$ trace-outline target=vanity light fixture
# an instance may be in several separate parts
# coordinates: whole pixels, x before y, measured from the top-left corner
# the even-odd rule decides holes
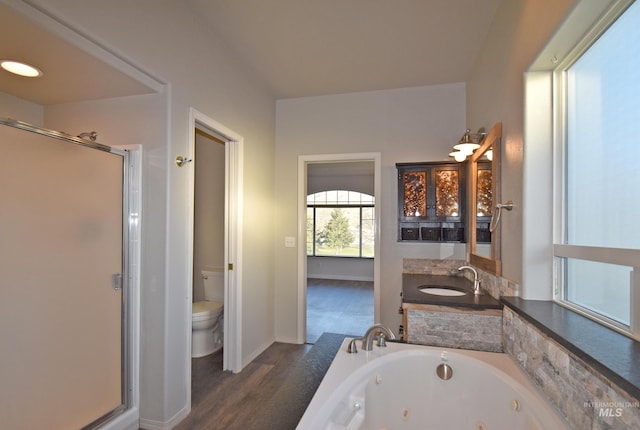
[[[480,144],[486,135],[484,128],[480,128],[477,133],[473,134],[471,133],[470,129],[467,129],[462,137],[457,144],[453,146],[454,151],[448,154],[452,157],[459,162],[465,161],[468,156],[472,154],[477,149],[481,146]]]
[[[43,72],[38,68],[34,66],[21,62],[13,60],[0,60],[0,67],[9,72],[18,75],[26,77],[39,77],[43,75]]]

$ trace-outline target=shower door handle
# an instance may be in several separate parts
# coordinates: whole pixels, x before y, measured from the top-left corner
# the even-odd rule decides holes
[[[122,275],[121,273],[117,273],[112,276],[112,286],[115,291],[120,291],[122,288]]]

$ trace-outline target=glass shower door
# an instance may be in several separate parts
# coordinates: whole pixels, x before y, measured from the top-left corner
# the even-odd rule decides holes
[[[3,351],[0,355],[0,414],[3,429],[79,429],[124,408],[123,359],[123,307],[122,292],[117,281],[123,272],[123,182],[125,174],[124,155],[82,145],[76,142],[7,126],[0,126],[0,295],[0,341]]]

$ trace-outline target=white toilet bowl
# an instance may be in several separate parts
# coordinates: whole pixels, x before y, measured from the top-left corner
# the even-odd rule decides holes
[[[220,349],[223,343],[222,333],[223,303],[215,301],[200,301],[192,304],[192,357],[194,358],[206,356]]]

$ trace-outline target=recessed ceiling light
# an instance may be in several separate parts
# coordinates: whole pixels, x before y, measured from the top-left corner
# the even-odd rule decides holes
[[[30,77],[38,77],[43,75],[42,71],[36,67],[21,62],[10,60],[0,60],[0,66],[7,71],[21,76]]]

